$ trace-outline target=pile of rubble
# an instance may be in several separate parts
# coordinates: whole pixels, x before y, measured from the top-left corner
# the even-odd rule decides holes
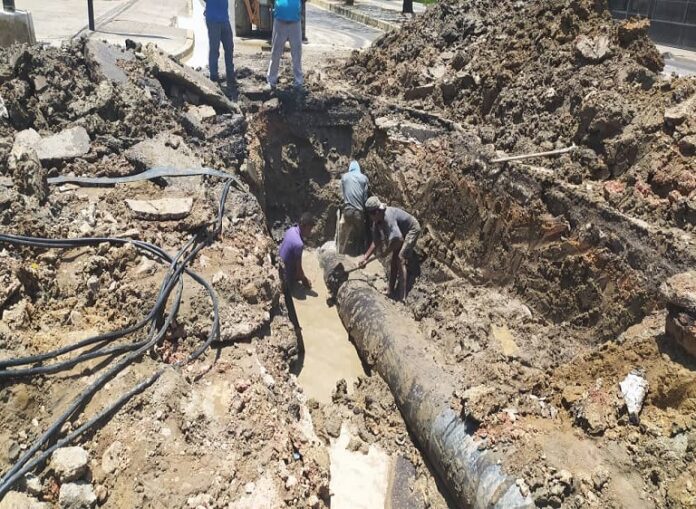
[[[613,23],[605,2],[564,0],[544,2],[501,1],[465,2],[450,0],[438,3],[399,32],[386,33],[369,51],[354,54],[345,71],[370,96],[397,98],[414,108],[435,112],[462,125],[464,130],[477,134],[481,143],[511,154],[553,150],[577,144],[577,150],[554,160],[542,160],[543,164],[554,169],[556,176],[574,184],[604,180],[604,186],[594,186],[594,193],[618,209],[659,224],[675,224],[691,230],[696,224],[696,180],[693,173],[696,133],[696,84],[692,78],[666,79],[659,74],[664,62],[647,36],[648,20]]]
[[[329,464],[325,448],[312,431],[304,399],[287,368],[297,354],[297,335],[287,318],[274,259],[276,246],[268,231],[261,203],[243,185],[228,190],[218,232],[213,229],[228,175],[239,175],[246,156],[246,119],[211,81],[148,47],[140,51],[124,50],[89,39],[59,48],[15,47],[0,52],[0,222],[4,234],[63,239],[106,237],[151,243],[169,254],[203,235],[206,245],[187,267],[209,283],[217,297],[220,322],[216,356],[209,352],[194,362],[185,362],[216,329],[210,294],[188,277],[184,278],[178,312],[163,338],[147,354],[136,359],[74,411],[49,442],[71,434],[155,372],[160,377],[142,394],[136,393],[74,442],[57,449],[42,468],[9,487],[3,483],[0,507],[142,507],[150,505],[198,507],[325,507],[328,503]],[[157,299],[169,267],[134,244],[99,243],[48,249],[3,243],[0,248],[0,360],[45,353],[101,333],[135,326]],[[11,367],[2,366],[0,413],[0,472],[3,476],[32,449],[37,440],[120,356],[84,360],[50,375],[6,376]],[[141,180],[118,179],[153,168],[194,170],[191,176],[162,176]],[[120,347],[141,341],[146,332],[135,331],[109,344]],[[75,184],[81,178],[107,178],[98,187]],[[76,356],[70,353],[43,361],[46,367]],[[164,318],[175,308],[170,300]]]

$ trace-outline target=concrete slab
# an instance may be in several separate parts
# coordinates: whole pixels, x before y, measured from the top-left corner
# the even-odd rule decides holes
[[[162,53],[154,45],[148,45],[144,51],[153,65],[154,70],[159,80],[164,84],[175,84],[199,96],[201,101],[225,112],[239,112],[239,108],[224,95],[217,84],[189,67],[181,65]]]
[[[85,56],[90,72],[91,78],[95,81],[100,81],[106,79],[118,83],[124,83],[128,81],[128,77],[124,71],[119,65],[119,61],[132,61],[135,57],[132,52],[122,51],[113,46],[96,39],[90,39],[85,46]]]
[[[42,162],[60,161],[71,160],[88,153],[90,149],[90,142],[89,135],[83,126],[77,126],[62,131],[57,134],[43,138],[34,129],[28,129],[17,133],[13,146],[12,153],[19,153],[27,149],[34,149]]]
[[[177,220],[186,217],[191,211],[193,204],[193,198],[165,198],[153,200],[126,200],[127,205],[133,213],[136,218],[147,220],[155,220],[159,221],[170,220]]]
[[[161,133],[153,138],[141,142],[129,148],[124,155],[128,161],[141,170],[156,167],[197,168],[202,167],[202,161],[195,156],[191,150],[185,143],[181,137],[167,133]]]

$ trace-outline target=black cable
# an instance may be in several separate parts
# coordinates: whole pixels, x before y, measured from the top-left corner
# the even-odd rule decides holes
[[[141,346],[124,357],[79,395],[64,414],[59,417],[0,480],[0,497],[4,496],[18,479],[44,460],[57,448],[70,442],[150,385],[161,375],[162,370],[157,371],[152,377],[134,388],[75,431],[59,441],[32,461],[29,460],[59,431],[63,424],[90,399],[104,385],[132,362],[141,356],[163,338],[177,313],[182,292],[178,292],[172,309],[157,333],[154,321],[147,341],[136,343]],[[200,347],[192,352],[185,361],[174,363],[179,366],[197,359],[219,335],[220,324],[219,311],[219,301],[213,287],[203,278],[186,266],[208,242],[200,242],[200,237],[193,237],[179,252],[176,257],[172,258],[160,248],[151,244],[139,241],[104,237],[98,238],[83,238],[66,240],[38,239],[30,237],[0,234],[0,242],[36,247],[53,248],[68,248],[98,244],[104,242],[119,244],[130,243],[164,260],[170,261],[170,268],[163,282],[157,302],[143,325],[160,315],[175,283],[182,284],[182,276],[185,272],[195,281],[203,286],[210,296],[213,307],[213,322],[207,339]],[[221,195],[215,227],[212,238],[217,237],[221,232],[225,204],[230,187],[234,185],[244,192],[237,180],[230,177],[224,186]],[[103,334],[90,339],[94,341],[73,348],[68,351],[102,341]],[[77,357],[86,360],[86,356],[104,351],[97,350]],[[190,247],[192,251],[186,255],[180,263],[177,262]],[[109,337],[122,331],[116,331],[105,335]],[[52,368],[50,366],[31,369]],[[17,364],[0,364],[4,366]]]

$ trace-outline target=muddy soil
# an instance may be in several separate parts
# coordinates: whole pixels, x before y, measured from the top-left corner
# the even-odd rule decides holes
[[[94,188],[47,185],[46,179],[57,175],[122,176],[153,166],[211,166],[240,175],[250,190],[230,192],[221,233],[191,263],[213,286],[221,301],[221,338],[201,361],[175,366],[202,342],[212,326],[211,305],[205,292],[186,278],[180,315],[162,343],[108,384],[62,432],[68,432],[155,369],[171,364],[157,382],[79,443],[90,455],[84,479],[106,507],[321,507],[350,500],[330,497],[347,489],[330,477],[337,471],[349,479],[365,458],[365,471],[388,481],[371,487],[372,501],[407,494],[407,501],[390,499],[393,507],[447,507],[446,495],[413,442],[385,383],[375,374],[361,375],[351,388],[339,381],[330,401],[311,401],[289,369],[297,357],[297,336],[288,319],[277,269],[276,246],[285,227],[309,210],[319,219],[309,245],[333,238],[341,175],[355,157],[370,179],[372,193],[415,214],[425,229],[417,247],[417,276],[401,311],[414,316],[444,369],[453,375],[452,407],[471,423],[481,447],[497,451],[503,466],[540,507],[688,507],[694,501],[695,364],[664,332],[664,306],[656,291],[665,278],[693,266],[696,259],[692,215],[693,80],[660,77],[661,61],[639,22],[614,26],[601,4],[556,1],[519,4],[440,2],[399,34],[388,34],[371,50],[308,77],[305,99],[282,89],[274,98],[261,91],[262,69],[241,68],[238,106],[173,73],[153,54],[129,51],[114,56],[121,73],[107,74],[80,42],[62,49],[15,48],[0,53],[0,92],[9,113],[0,119],[0,219],[4,232],[60,238],[118,234],[152,242],[172,253],[214,221],[223,182],[214,177],[195,177]],[[3,246],[0,256],[0,350],[2,359],[41,352],[93,334],[135,323],[154,301],[166,268],[131,248],[102,246],[58,251]],[[93,361],[56,375],[0,384],[0,469],[4,472],[106,364]],[[639,367],[650,385],[639,424],[630,423],[617,383]],[[181,219],[142,219],[125,200],[169,199],[192,204]],[[557,148],[575,142],[580,149],[562,158],[501,166],[488,163],[500,151],[511,153]],[[40,484],[16,488],[48,503],[57,503],[64,480],[50,466],[37,472]],[[76,133],[72,155],[57,151],[50,138],[76,126],[85,129],[88,147]],[[377,289],[384,289],[384,273],[368,276]]]

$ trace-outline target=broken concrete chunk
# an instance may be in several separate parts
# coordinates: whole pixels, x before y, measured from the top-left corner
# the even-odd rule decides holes
[[[404,95],[404,99],[409,100],[421,99],[430,96],[434,90],[435,86],[434,82],[426,85],[415,87],[407,91]]]
[[[188,67],[182,65],[163,54],[153,45],[147,45],[145,49],[145,55],[151,63],[158,78],[165,87],[172,84],[177,85],[197,95],[205,103],[228,112],[239,112],[238,107],[227,98],[216,84],[201,74]]]
[[[685,156],[692,156],[696,154],[696,134],[686,136],[679,141],[678,146],[681,153]]]
[[[181,219],[187,216],[191,211],[193,203],[193,198],[165,198],[153,200],[126,200],[127,205],[131,210],[136,218],[148,220],[174,220]]]
[[[16,134],[12,152],[15,153],[34,148],[41,162],[50,161],[59,161],[70,160],[88,153],[90,149],[90,142],[89,135],[83,126],[77,126],[62,131],[57,134],[43,138],[34,129],[27,129]]]
[[[9,114],[7,108],[3,99],[1,95],[0,96],[0,118],[8,119],[9,118]]]
[[[633,369],[619,385],[628,411],[630,422],[635,425],[639,424],[639,415],[643,405],[644,400],[648,390],[648,383],[642,371]]]
[[[601,36],[591,38],[585,35],[580,35],[576,40],[575,45],[576,51],[585,59],[593,63],[599,63],[611,55],[609,38],[603,35]]]
[[[178,168],[198,168],[202,166],[201,160],[197,158],[181,137],[167,133],[161,133],[153,138],[141,142],[128,149],[124,154],[127,160],[139,169],[144,170],[150,168],[164,166]]]
[[[122,68],[118,64],[118,60],[127,61],[131,61],[135,58],[132,52],[125,52],[119,48],[95,39],[88,39],[85,45],[85,58],[90,71],[91,78],[96,82],[106,79],[115,83],[124,83],[128,81],[128,77]]]
[[[671,277],[660,286],[660,292],[664,300],[671,306],[685,311],[696,316],[696,271],[690,271],[678,274]]]
[[[51,467],[58,476],[61,482],[67,482],[79,479],[86,474],[89,460],[89,456],[86,450],[81,447],[65,447],[60,448],[53,452],[51,459]]]
[[[672,107],[665,110],[664,117],[665,122],[675,125],[680,124],[690,116],[696,115],[696,95],[693,95],[688,99]]]
[[[666,319],[665,330],[666,334],[670,337],[692,356],[696,358],[696,319],[689,314],[678,312],[669,314]]]
[[[66,483],[61,485],[59,496],[59,505],[61,509],[91,509],[96,505],[97,497],[91,484],[87,483]]]
[[[50,509],[50,504],[42,502],[40,502],[34,498],[27,495],[27,494],[14,491],[9,491],[0,501],[0,509]]]
[[[30,148],[26,149],[22,147],[12,151],[8,160],[8,169],[11,175],[13,184],[19,192],[25,195],[35,197],[40,203],[44,203],[49,194],[47,179],[47,170],[41,164],[35,150]]]

